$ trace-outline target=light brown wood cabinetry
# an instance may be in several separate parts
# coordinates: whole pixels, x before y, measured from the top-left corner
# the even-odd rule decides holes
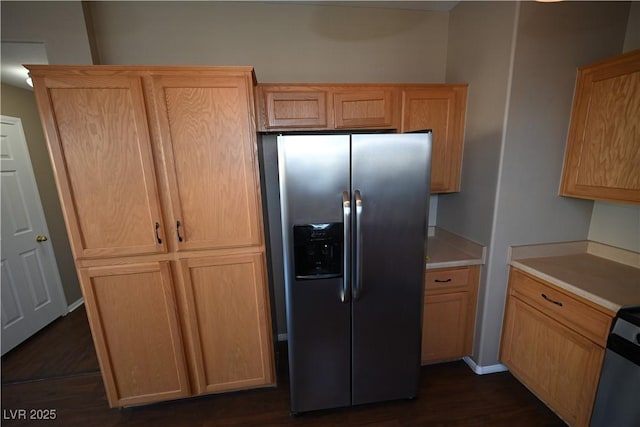
[[[431,192],[436,193],[455,192],[460,190],[460,179],[462,156],[467,90],[467,85],[437,85],[402,88],[402,123],[401,132],[408,132],[424,129],[432,129]]]
[[[89,319],[108,397],[112,406],[124,406],[184,397],[190,394],[181,336],[178,321],[173,286],[168,262],[146,262],[141,264],[130,264],[114,266],[83,268],[79,270]]]
[[[168,203],[171,227],[169,232],[179,250],[210,249],[257,246],[262,243],[260,202],[255,149],[256,145],[256,136],[252,120],[252,91],[246,76],[198,76],[156,75],[152,79],[157,116],[170,203]]]
[[[89,258],[166,252],[166,247],[159,243],[156,232],[161,240],[164,234],[143,94],[141,77],[135,74],[114,76],[88,75],[64,73],[40,77],[34,92],[38,96],[43,124],[46,132],[73,251],[76,258]]]
[[[607,334],[614,314],[602,310],[590,303],[512,267],[510,272],[509,287],[503,329],[500,358],[510,371],[563,419],[573,426],[588,426],[590,418],[605,350]]]
[[[68,231],[72,242],[85,302],[111,407],[154,402],[203,393],[268,385],[274,382],[271,325],[266,273],[253,101],[254,75],[249,67],[213,67],[31,66],[30,71],[52,159]]]
[[[578,74],[560,191],[561,195],[588,199],[635,203],[640,203],[640,49],[599,63],[580,68]]]
[[[274,129],[316,128],[321,129],[328,128],[327,113],[327,91],[321,89],[307,88],[286,88],[270,87],[263,88],[261,92],[263,99],[263,109],[258,109],[262,114],[263,120],[258,121],[263,125],[263,130]]]
[[[396,91],[391,88],[368,89],[363,88],[356,91],[352,90],[337,90],[333,93],[333,97],[335,117],[335,129],[382,128],[395,128],[394,116],[396,112],[393,106]]]
[[[263,132],[292,131],[321,131],[341,129],[348,130],[393,130],[397,132],[410,132],[418,130],[433,129],[431,188],[432,193],[459,192],[462,159],[467,93],[468,84],[376,84],[259,84],[256,93],[258,130]]]
[[[472,350],[477,300],[477,290],[479,275],[479,266],[427,270],[426,275],[423,320],[422,351],[422,363],[425,364],[448,360],[458,359],[471,354]]]
[[[273,382],[272,359],[270,340],[271,329],[264,319],[268,314],[265,270],[261,253],[226,256],[191,258],[181,261],[185,297],[187,301],[187,318],[190,340],[189,354],[194,365],[195,389],[198,393],[243,389]],[[222,329],[218,325],[230,325]]]
[[[379,85],[345,84],[341,85],[323,84],[259,84],[257,90],[257,107],[258,127],[260,131],[296,131],[350,129],[399,129],[399,93],[396,87],[389,85]]]

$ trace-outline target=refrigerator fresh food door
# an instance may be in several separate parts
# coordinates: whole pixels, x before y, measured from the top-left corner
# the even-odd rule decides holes
[[[350,213],[349,186],[350,156],[350,139],[348,135],[289,135],[278,137],[278,156],[283,238],[290,381],[290,407],[293,413],[351,405],[351,385],[350,368],[351,352],[350,319],[351,311],[348,288],[348,249],[349,239],[344,240],[344,234],[349,232]]]
[[[431,132],[415,134],[352,135],[352,187],[355,215],[352,318],[352,404],[356,404],[415,397],[419,387],[423,291],[425,260],[425,245],[430,179]]]

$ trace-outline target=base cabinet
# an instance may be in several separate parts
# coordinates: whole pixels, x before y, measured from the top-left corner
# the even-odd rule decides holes
[[[427,364],[442,361],[458,359],[471,354],[472,350],[477,298],[477,290],[479,270],[479,266],[463,267],[462,268],[429,270],[426,274],[422,342],[422,363]]]
[[[605,350],[601,341],[595,342],[576,331],[572,323],[565,321],[574,313],[579,313],[583,323],[590,323],[589,314],[591,307],[581,306],[581,302],[575,300],[513,268],[510,275],[509,293],[504,321],[500,358],[514,375],[571,426],[588,426],[590,418]],[[567,310],[568,316],[536,308],[526,295],[539,297],[543,294],[560,304],[548,303],[553,310]],[[528,293],[536,285],[537,292]],[[548,301],[543,295],[541,300]]]
[[[261,253],[190,258],[180,261],[186,328],[188,332],[188,350],[192,371],[194,392],[198,394],[242,389],[272,384],[274,377],[271,349],[271,332],[265,272]]]
[[[111,406],[127,406],[185,397],[190,394],[186,367],[169,264],[168,262],[148,262],[147,263],[85,268],[79,269],[86,307],[109,401]]]

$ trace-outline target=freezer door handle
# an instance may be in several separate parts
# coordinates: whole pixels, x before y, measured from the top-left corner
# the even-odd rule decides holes
[[[353,288],[353,297],[355,302],[361,297],[363,289],[362,278],[362,228],[361,217],[363,208],[363,204],[361,194],[359,190],[355,190],[354,195],[356,213],[355,214],[355,282]]]
[[[349,286],[351,271],[350,267],[351,255],[351,218],[351,205],[349,193],[347,191],[343,191],[342,196],[343,226],[343,282],[340,296],[341,302],[346,303],[350,301],[349,292]]]

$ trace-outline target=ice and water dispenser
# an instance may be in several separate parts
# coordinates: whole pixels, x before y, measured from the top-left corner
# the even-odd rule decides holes
[[[343,223],[325,223],[322,224],[293,225],[295,275],[296,279],[322,279],[338,277],[342,277],[342,257]]]

